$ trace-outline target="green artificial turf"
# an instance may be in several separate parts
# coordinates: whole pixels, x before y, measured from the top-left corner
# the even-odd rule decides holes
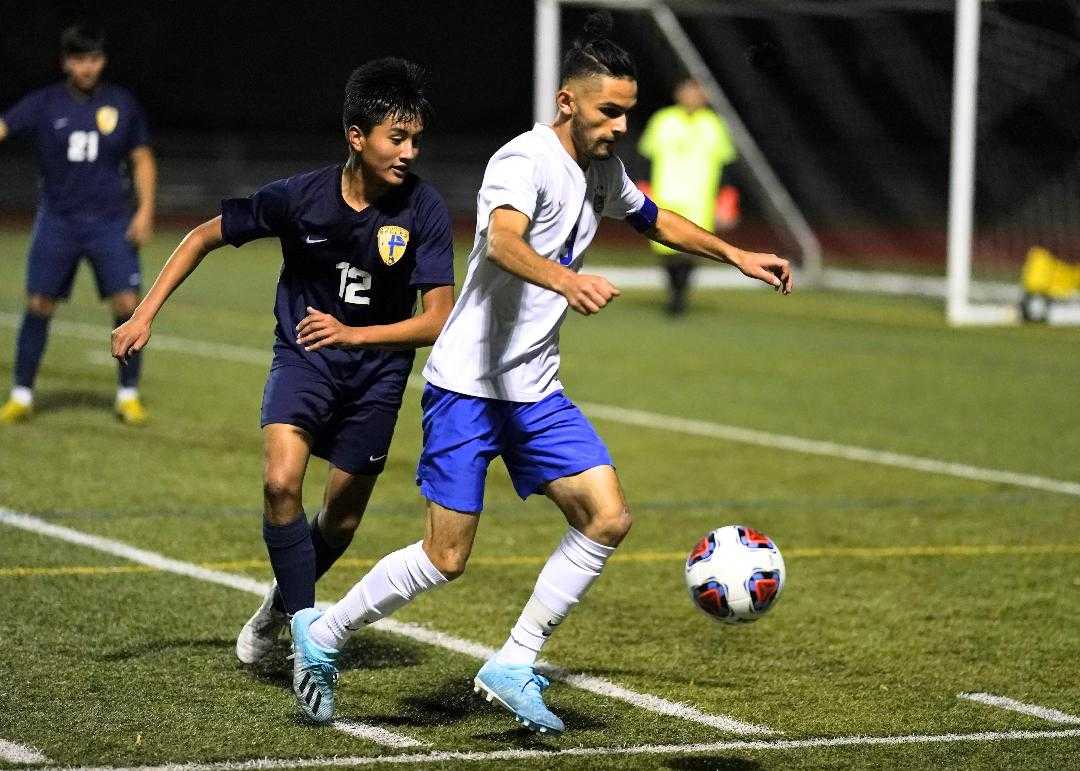
[[[1079,715],[1080,497],[730,441],[675,430],[594,418],[613,452],[636,522],[604,576],[543,653],[551,661],[643,693],[769,727],[791,739],[1076,728],[956,698],[962,692],[993,693]],[[357,636],[348,650],[338,698],[341,717],[403,733],[428,746],[394,750],[297,719],[289,689],[285,643],[253,671],[234,663],[232,641],[258,599],[241,591],[151,569],[81,546],[0,526],[0,638],[0,739],[37,747],[54,763],[123,766],[253,759],[711,743],[740,737],[559,683],[547,693],[570,729],[562,738],[533,737],[470,692],[478,660],[374,628]],[[562,333],[563,381],[574,400],[1067,481],[1080,480],[1076,385],[1080,380],[1080,332],[1049,328],[948,329],[936,304],[914,299],[800,290],[786,299],[764,291],[701,291],[684,319],[663,316],[660,292],[629,291],[595,318],[570,317]],[[24,425],[0,427],[0,506],[181,560],[269,580],[261,534],[261,445],[259,408],[273,328],[272,297],[280,258],[274,241],[213,253],[161,313],[146,355],[142,389],[152,420],[143,429],[124,428],[110,414],[116,371],[108,356],[108,318],[84,269],[71,302],[59,311],[38,384],[36,418]],[[493,647],[501,644],[565,525],[549,501],[518,501],[499,462],[493,464],[473,563],[461,580],[406,607],[395,618]],[[1080,766],[1080,737],[1016,741],[778,749],[441,762],[444,768],[849,768],[882,767],[1060,768]],[[736,521],[763,529],[787,556],[788,583],[774,612],[758,623],[739,628],[716,625],[692,608],[682,583],[682,557],[706,530]],[[319,585],[320,600],[335,600],[380,556],[422,536],[422,508],[412,477],[420,444],[418,390],[408,392],[388,465],[348,556]],[[11,377],[15,324],[21,311],[26,234],[9,232],[0,241],[0,383]],[[164,232],[144,253],[146,273],[151,278],[180,234]],[[304,488],[308,511],[318,508],[326,463],[314,461]],[[267,357],[188,352],[183,341],[231,344]]]

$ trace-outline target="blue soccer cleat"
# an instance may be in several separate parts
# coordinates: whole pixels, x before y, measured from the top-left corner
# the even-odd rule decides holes
[[[331,720],[334,708],[334,689],[338,680],[336,661],[339,655],[338,651],[319,647],[308,635],[310,625],[322,615],[315,608],[306,608],[293,615],[291,625],[293,652],[293,691],[301,711],[315,723],[325,723]]]
[[[547,678],[536,673],[532,667],[525,665],[510,665],[498,664],[493,657],[484,664],[474,679],[474,692],[483,694],[487,701],[499,704],[513,714],[518,722],[533,732],[559,734],[565,730],[564,722],[547,708],[542,698],[542,692],[551,684]]]

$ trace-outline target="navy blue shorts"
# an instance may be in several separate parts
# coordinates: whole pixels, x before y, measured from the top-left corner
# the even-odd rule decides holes
[[[324,373],[298,355],[277,348],[264,390],[261,424],[283,423],[301,428],[313,438],[312,454],[327,460],[336,467],[352,474],[376,475],[382,472],[386,463],[408,374],[401,369],[377,369],[348,378],[334,378]]]
[[[79,261],[84,257],[89,260],[94,272],[98,293],[102,299],[123,291],[140,291],[141,275],[137,248],[125,238],[131,216],[93,217],[79,214],[63,215],[52,213],[41,207],[36,216],[31,237],[26,284],[27,294],[39,294],[58,299],[67,299],[70,295]]]
[[[464,395],[427,384],[422,397],[423,448],[417,471],[417,482],[426,498],[447,508],[462,512],[482,511],[487,468],[494,458],[501,455],[516,491],[523,500],[532,494],[540,492],[547,483],[598,466],[613,464],[605,444],[580,410],[560,390],[537,402],[512,402]]]

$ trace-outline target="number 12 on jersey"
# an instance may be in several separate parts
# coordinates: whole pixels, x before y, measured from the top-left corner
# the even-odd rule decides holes
[[[345,303],[365,305],[370,304],[370,297],[360,296],[360,292],[370,291],[372,280],[372,275],[360,269],[352,267],[348,262],[340,262],[335,266],[341,273],[339,288],[339,296]],[[350,281],[350,279],[360,279],[357,281]]]

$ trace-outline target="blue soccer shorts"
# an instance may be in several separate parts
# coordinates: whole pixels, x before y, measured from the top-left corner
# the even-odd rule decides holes
[[[542,490],[547,483],[598,466],[613,464],[605,444],[580,410],[560,390],[537,402],[514,402],[464,395],[427,384],[422,397],[423,448],[417,471],[417,483],[426,498],[449,509],[462,512],[482,511],[487,468],[495,456],[502,456],[517,494],[523,499]]]
[[[312,454],[327,460],[337,468],[353,474],[379,475],[385,467],[408,374],[401,367],[363,368],[344,377],[332,377],[284,346],[275,346],[275,354],[264,390],[261,419],[261,426],[277,423],[292,425],[302,429],[312,437]]]
[[[32,232],[26,280],[27,294],[39,294],[58,299],[66,299],[70,296],[79,261],[85,256],[92,265],[99,296],[103,299],[123,291],[140,291],[141,275],[137,248],[125,238],[130,216],[126,215],[102,217],[81,214],[59,215],[41,207],[36,216]]]

